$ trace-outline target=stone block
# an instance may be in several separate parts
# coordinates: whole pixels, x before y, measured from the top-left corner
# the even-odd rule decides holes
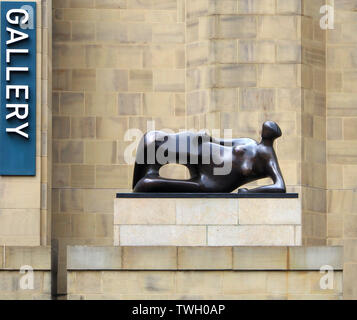
[[[238,12],[238,4],[236,0],[208,0],[208,8],[210,13],[217,14],[233,14],[237,12]]]
[[[92,69],[76,69],[72,71],[72,89],[75,91],[95,91],[96,89],[96,70]]]
[[[357,240],[353,239],[345,239],[344,242],[344,261],[350,263],[357,263],[357,248],[356,243],[357,245]]]
[[[71,236],[75,238],[91,238],[95,237],[96,220],[96,216],[85,213],[83,214],[77,214],[79,213],[71,215],[71,226],[70,224],[71,232]]]
[[[88,139],[95,138],[96,124],[96,118],[94,117],[72,117],[71,120],[71,138],[74,139]]]
[[[0,247],[0,269],[3,269],[4,267],[4,258],[3,260],[4,256],[4,247],[2,247],[4,246]]]
[[[147,116],[173,116],[175,112],[175,96],[170,93],[158,93],[145,93],[143,96],[143,114]]]
[[[102,286],[102,272],[98,271],[87,272],[69,273],[68,283],[67,285],[69,290],[68,293],[76,293],[87,294],[94,293],[101,294],[103,289]]]
[[[289,272],[288,277],[288,293],[291,294],[311,294],[311,289],[310,272],[306,271],[302,272]]]
[[[5,252],[4,257],[5,257],[4,266],[5,269],[20,270],[20,268],[26,265],[31,266],[35,270],[51,270],[51,262],[50,247],[14,247],[8,246],[4,248]]]
[[[72,41],[81,42],[87,42],[94,41],[95,39],[95,25],[92,21],[87,22],[81,21],[72,21],[71,35]]]
[[[259,85],[262,87],[278,87],[282,88],[297,87],[297,79],[298,75],[296,67],[292,64],[263,64],[265,65],[260,65],[258,73],[259,73]]]
[[[336,270],[342,270],[343,262],[343,249],[340,247],[295,247],[293,248],[289,248],[289,268],[293,270],[320,270],[321,266],[327,265],[331,266]]]
[[[277,62],[280,63],[297,63],[295,64],[301,63],[301,45],[295,41],[279,41],[277,45]]]
[[[265,16],[260,16],[258,19],[258,34],[261,39],[269,39],[290,40],[296,40],[298,37],[298,26],[296,17],[292,16],[271,16],[267,15]]]
[[[238,63],[249,63],[253,62],[260,63],[271,63],[275,62],[275,45],[274,41],[248,40],[239,40],[238,47]]]
[[[85,189],[83,194],[84,200],[84,211],[90,213],[95,213],[99,212],[108,214],[113,212],[113,202],[115,195],[115,189]]]
[[[53,40],[56,41],[70,41],[71,37],[71,22],[67,21],[54,21],[53,24]]]
[[[105,116],[109,117],[110,116],[114,116],[118,114],[118,110],[117,93],[85,93],[85,114],[89,116]]]
[[[81,141],[72,141],[68,140],[70,141],[61,141],[60,146],[60,151],[59,149],[60,155],[60,159],[62,163],[83,163],[83,142]]]
[[[178,268],[181,270],[211,270],[232,269],[232,247],[178,247]]]
[[[146,13],[145,11],[145,16],[144,20],[149,23],[163,23],[161,24],[168,23],[183,22],[183,20],[179,21],[177,16],[178,14],[182,15],[182,12],[179,13],[174,11],[147,11]],[[182,19],[181,15],[180,18]]]
[[[174,24],[153,24],[152,31],[152,39],[153,43],[184,43],[185,41],[185,25],[182,23],[176,23]]]
[[[109,42],[124,43],[128,42],[128,32],[127,27],[124,23],[120,22],[111,22],[101,21],[96,23],[96,39],[100,42]]]
[[[282,201],[279,199],[245,199],[244,201],[240,201],[239,212],[239,224],[243,225],[247,224],[262,225],[278,224],[279,225],[301,225],[301,203],[299,199],[290,199],[286,201]]]
[[[240,97],[239,101],[240,105],[239,108],[243,111],[261,111],[265,110],[274,109],[275,105],[275,89],[246,88],[242,88],[240,91]]]
[[[301,14],[302,9],[301,6],[302,1],[300,0],[277,0],[277,13],[280,14]]]
[[[239,102],[238,94],[238,90],[235,88],[215,88],[210,91],[210,110],[215,111],[237,111],[238,109],[238,100]]]
[[[215,40],[211,42],[210,49],[210,54],[214,56],[214,62],[217,63],[237,63],[238,61],[238,56],[237,43],[236,39],[229,39],[227,40]]]
[[[70,8],[93,8],[94,6],[94,0],[70,0]]]
[[[124,92],[128,91],[128,87],[129,75],[127,70],[123,70],[115,69],[114,70],[108,69],[99,69],[97,76],[97,85],[98,91],[103,92]]]
[[[128,167],[123,165],[97,165],[96,168],[95,180],[96,182],[96,187],[101,188],[124,188],[128,187]]]
[[[110,214],[105,214],[97,213],[96,216],[95,227],[96,225],[95,233],[95,237],[98,238],[107,238],[103,240],[103,244],[112,244],[113,234],[114,236],[113,225],[113,216]]]
[[[62,92],[61,91],[59,103],[60,101],[60,111],[61,115],[82,115],[84,112],[84,95],[83,93],[71,92]]]
[[[143,272],[137,271],[128,271],[118,272],[112,271],[114,272],[107,272],[103,273],[103,292],[111,294],[144,294],[150,295],[159,293],[164,294],[173,293],[175,289],[175,280],[174,273],[169,271],[147,271]]]
[[[66,165],[53,165],[53,187],[57,188],[66,187],[70,186],[70,166]]]
[[[117,46],[113,46],[109,45],[108,46],[96,45],[85,45],[85,62],[87,67],[92,68],[111,68],[120,67],[118,60],[118,52],[119,50]]]
[[[288,252],[287,247],[234,247],[233,250],[233,269],[236,270],[286,270],[288,266],[287,264]]]
[[[255,65],[241,64],[240,65],[216,66],[217,82],[217,86],[220,87],[230,88],[231,87],[253,87],[257,85],[257,80],[256,67]]]
[[[357,280],[355,274],[356,276],[357,270],[357,264],[355,263],[347,263],[344,265],[343,278],[343,298],[346,299],[355,299],[357,295]]]
[[[54,43],[53,46],[53,59],[52,57],[53,68],[65,68],[72,69],[74,66],[78,68],[85,68],[85,46],[83,45],[63,43]]]
[[[357,215],[354,215],[348,214],[344,216],[344,237],[347,238],[356,238],[357,236]]]
[[[128,24],[126,25],[127,31],[127,36],[128,42],[133,43],[151,43],[153,39],[152,26],[151,24],[143,23],[137,23],[133,24]]]
[[[142,110],[141,106],[142,102],[142,95],[139,93],[121,93],[120,95],[119,93],[118,104],[118,114],[121,115],[138,115],[142,114]]]
[[[201,246],[206,245],[206,227],[202,226],[159,226],[155,225],[151,226],[147,225],[122,225],[120,228],[120,244],[124,246],[145,246],[149,245],[154,246]]]
[[[58,70],[53,70],[53,89],[55,90],[64,91],[68,91],[73,90],[72,87],[72,70],[66,69],[56,69]]]
[[[128,128],[128,119],[125,117],[97,117],[96,122],[96,135],[97,139],[121,140],[123,140],[125,133]]]
[[[134,92],[149,92],[153,90],[153,74],[151,70],[130,70],[129,73],[129,81],[128,90]]]
[[[177,69],[178,70],[154,70],[153,76],[154,82],[154,91],[171,92],[184,92],[185,88],[185,72],[186,71]]]
[[[219,17],[219,27],[217,31],[216,31],[218,38],[227,39],[231,38],[236,39],[251,39],[256,37],[257,33],[256,21],[256,17],[252,16],[230,15],[223,15]]]
[[[345,118],[343,122],[343,135],[345,140],[356,140],[357,138],[357,118]]]
[[[125,0],[95,0],[95,8],[100,9],[125,9],[127,6],[127,1]]]
[[[72,165],[71,168],[71,186],[74,187],[94,187],[95,183],[95,167],[92,165]]]
[[[52,130],[53,138],[56,139],[68,139],[70,135],[70,118],[68,117],[62,117],[54,116],[52,120]]]
[[[83,212],[84,208],[83,197],[83,190],[79,189],[64,189],[60,190],[60,198],[59,202],[60,208],[59,207],[60,212],[69,213],[79,212]]]
[[[154,10],[177,10],[177,4],[178,0],[152,0],[151,3],[151,8]]]
[[[176,224],[191,225],[234,225],[238,223],[238,201],[234,199],[212,199],[214,200],[206,199],[187,199],[183,201],[176,200]]]
[[[175,204],[175,200],[171,199],[161,199],[159,202],[155,199],[124,199],[123,201],[117,200],[115,203],[114,224],[127,225],[131,224],[135,225],[144,224],[142,225],[152,224],[156,225],[169,224],[175,224],[176,218]]]
[[[265,293],[266,291],[267,276],[266,272],[227,272],[223,273],[222,290],[224,294],[253,294],[255,295]]]
[[[36,208],[40,208],[40,186],[38,183],[30,181],[21,181],[21,182],[14,180],[5,180],[3,176],[1,187],[2,191],[5,196],[1,197],[0,202],[0,208],[6,209],[4,208],[13,209],[17,208],[20,209],[22,208],[27,209]],[[19,187],[23,191],[19,193]]]
[[[274,14],[275,12],[275,1],[273,0],[238,0],[238,12],[241,14]]]
[[[293,226],[289,226],[257,225],[252,225],[250,226],[208,226],[207,239],[208,246],[224,246],[228,245],[239,246],[277,246],[286,245],[295,246],[295,235]]]
[[[177,293],[188,297],[195,294],[213,294],[217,295],[222,293],[222,282],[223,272],[217,272],[203,271],[201,272],[187,271],[176,273],[176,289]]]
[[[177,270],[177,248],[173,247],[123,247],[123,269],[141,270]]]
[[[86,141],[84,149],[85,150],[84,159],[84,163],[89,164],[115,164],[116,162],[117,149],[117,145],[115,141]]]
[[[67,246],[67,270],[116,270],[122,268],[122,248],[114,247],[100,247],[78,246]]]
[[[121,45],[116,49],[112,49],[116,51],[116,56],[115,60],[118,67],[123,69],[130,68],[140,69],[143,65],[143,60],[144,48],[146,47],[139,45]],[[95,59],[92,63],[97,63]]]
[[[207,64],[211,62],[212,58],[210,55],[210,43],[207,41],[199,41],[201,42],[197,42],[188,44],[186,49],[187,55],[187,65],[188,67],[199,66],[205,64]]]

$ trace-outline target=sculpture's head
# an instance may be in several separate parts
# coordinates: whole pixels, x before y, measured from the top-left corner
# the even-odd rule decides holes
[[[263,139],[269,139],[274,140],[277,138],[279,138],[282,134],[281,130],[277,123],[276,123],[272,121],[266,121],[263,125],[262,129],[262,133],[261,135]]]

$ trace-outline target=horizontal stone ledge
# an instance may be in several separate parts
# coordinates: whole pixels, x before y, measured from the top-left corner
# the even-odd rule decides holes
[[[251,199],[257,198],[258,199],[294,199],[298,198],[298,193],[249,193],[245,194],[233,193],[117,193],[115,198],[177,198],[201,198],[234,199],[242,199],[246,198]]]
[[[181,247],[171,246],[161,247],[157,246],[147,247],[101,247],[79,246],[69,246],[67,250],[67,270],[145,270],[149,271],[156,270],[166,271],[179,270],[183,271],[190,270],[225,270],[248,271],[264,271],[268,270],[281,271],[313,271],[331,267],[334,271],[343,270],[343,247],[288,247],[284,246],[272,247]]]
[[[35,271],[47,271],[51,270],[51,247],[47,246],[28,247],[5,246],[0,248],[0,270],[20,270],[26,266],[31,267]]]

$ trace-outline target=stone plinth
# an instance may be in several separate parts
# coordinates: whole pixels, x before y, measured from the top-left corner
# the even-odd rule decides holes
[[[337,300],[342,298],[343,288],[343,247],[234,247],[230,246],[220,247],[148,247],[136,246],[122,247],[102,247],[68,246],[67,254],[68,300],[77,299],[166,300],[198,299],[211,300],[247,299],[284,300],[292,299]],[[327,273],[321,273],[320,268],[327,265],[334,269],[332,287],[326,288],[321,287],[321,280]]]
[[[297,194],[284,194],[274,195],[258,194],[252,195],[220,194],[119,194],[115,200],[114,219],[114,245],[127,246],[292,246],[301,245],[301,204]]]

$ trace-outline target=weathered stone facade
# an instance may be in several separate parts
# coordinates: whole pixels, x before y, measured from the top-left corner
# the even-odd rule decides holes
[[[148,130],[147,121],[155,121],[155,129],[208,129],[212,135],[223,135],[225,129],[231,129],[233,136],[258,139],[262,123],[267,119],[276,121],[282,127],[283,137],[276,141],[276,150],[289,192],[298,192],[302,207],[302,245],[344,247],[343,292],[344,298],[357,298],[357,192],[357,153],[356,34],[357,0],[37,0],[38,7],[37,42],[37,177],[0,177],[0,267],[2,263],[2,246],[46,246],[58,243],[58,293],[67,293],[67,245],[86,245],[103,246],[120,245],[118,223],[114,226],[114,197],[117,192],[130,192],[133,166],[124,161],[124,150],[131,142],[124,139],[127,129]],[[91,278],[95,273],[70,270],[70,297],[90,296],[94,292],[85,292],[72,286],[78,279]],[[334,29],[323,30],[320,25],[324,5],[331,5],[334,10]],[[162,168],[163,175],[170,177],[187,177],[187,171],[177,165]],[[304,282],[310,276],[315,280],[316,270],[295,271],[285,270],[288,275]],[[187,274],[179,270],[169,272],[163,267],[164,277],[185,279]],[[267,297],[273,293],[266,289],[248,294]],[[169,293],[170,298],[181,297],[183,293],[177,288]],[[258,270],[260,279],[269,279],[273,274]],[[301,288],[301,296],[311,297],[312,292]],[[9,270],[7,275],[0,270],[0,277],[14,277]],[[284,289],[281,296],[295,294]],[[232,297],[245,296],[233,290]],[[341,297],[341,289],[330,296]],[[100,279],[112,276],[100,272]],[[12,288],[8,297],[17,297]],[[213,279],[211,274],[207,274],[208,284]],[[255,184],[270,183],[265,180]],[[228,294],[223,288],[220,294]]]

